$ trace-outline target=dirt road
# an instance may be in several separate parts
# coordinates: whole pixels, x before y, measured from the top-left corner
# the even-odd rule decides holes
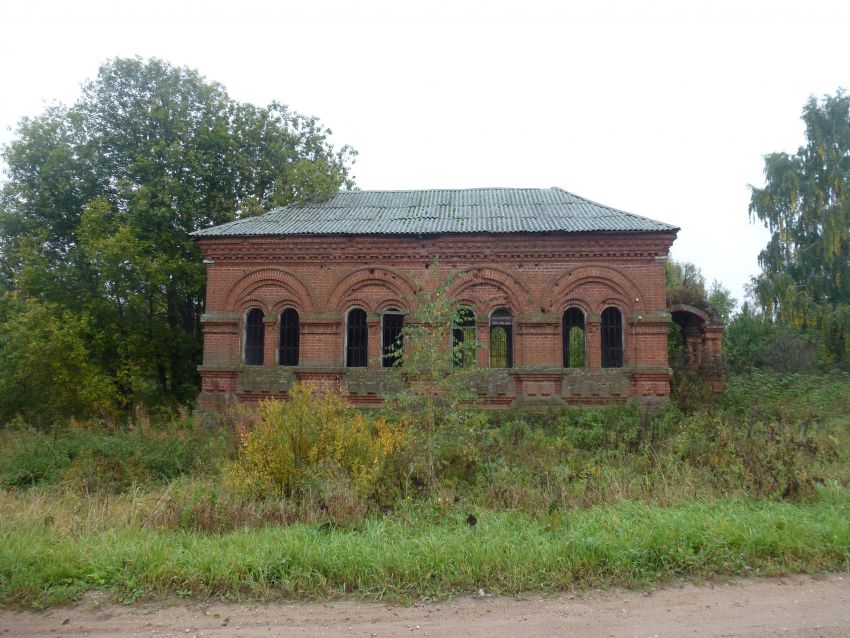
[[[351,601],[319,603],[222,604],[205,603],[120,606],[106,602],[96,594],[74,607],[53,609],[43,613],[0,611],[0,636],[88,636],[99,637],[140,636],[257,637],[278,636],[321,637],[348,636],[380,637],[397,636],[465,636],[495,638],[506,636],[540,637],[567,636],[595,638],[652,637],[850,637],[850,574],[835,574],[811,578],[800,576],[760,580],[753,579],[724,584],[696,586],[685,584],[648,593],[616,590],[586,592],[580,595],[534,596],[503,598],[479,597],[409,607]]]

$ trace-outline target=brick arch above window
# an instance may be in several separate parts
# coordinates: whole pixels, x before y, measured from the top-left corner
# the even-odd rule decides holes
[[[289,297],[285,297],[276,301],[271,308],[271,314],[278,317],[286,308],[291,308],[297,311],[299,315],[304,311],[298,299]]]
[[[571,308],[577,308],[586,317],[593,312],[593,306],[588,302],[586,298],[573,295],[557,304],[552,307],[553,312],[554,312],[560,316],[562,315]]]
[[[600,314],[607,305],[617,305],[621,307],[630,309],[635,306],[633,299],[629,300],[628,295],[623,292],[609,281],[596,279],[586,279],[571,287],[567,297],[549,305],[546,309],[557,315],[563,314],[570,307],[580,308],[589,317]]]
[[[343,316],[347,315],[348,311],[355,308],[360,309],[367,313],[367,316],[375,312],[374,306],[365,299],[361,297],[352,296],[354,297],[345,297],[343,309],[340,311]]]
[[[308,287],[297,277],[291,273],[280,269],[261,269],[247,274],[236,281],[226,295],[224,305],[228,310],[244,303],[249,297],[259,298],[257,291],[265,287],[268,291],[265,297],[276,297],[263,302],[270,306],[276,306],[283,297],[296,302],[295,304],[306,311],[315,309],[314,299]]]
[[[409,306],[409,302],[394,298],[389,298],[382,301],[375,306],[375,311],[378,312],[394,311],[403,313],[408,311]]]
[[[368,309],[384,307],[388,302],[405,307],[409,306],[411,301],[415,296],[415,289],[407,279],[399,273],[386,268],[376,267],[365,267],[356,269],[343,277],[335,284],[326,301],[325,308],[329,311],[341,311],[345,310],[354,303],[354,299],[365,299],[364,290],[370,287],[383,288],[387,293],[368,305]]]
[[[599,307],[598,311],[600,315],[606,308],[615,308],[620,311],[624,318],[629,311],[628,309],[634,306],[634,303],[631,306],[624,301],[620,295],[607,295],[602,301]]]
[[[515,315],[528,313],[531,309],[531,297],[527,288],[515,278],[506,272],[493,268],[472,268],[465,271],[454,281],[448,293],[454,298],[478,299],[473,306],[477,307],[477,311],[487,316],[494,310],[500,307],[506,307]],[[489,286],[499,291],[502,295],[491,295],[487,298],[481,298],[472,291],[479,286]]]
[[[235,309],[242,314],[243,318],[247,313],[248,311],[254,308],[260,309],[266,317],[270,315],[268,304],[262,299],[254,297],[247,297],[238,301]]]
[[[563,311],[571,304],[576,305],[580,303],[593,312],[599,313],[613,296],[624,307],[624,311],[644,310],[644,296],[638,286],[620,271],[610,267],[594,265],[595,266],[583,266],[571,269],[555,277],[549,286],[545,288],[539,300],[539,306],[549,311]],[[591,286],[593,284],[599,284],[611,290],[594,299],[590,299],[585,295],[579,294],[578,288]]]

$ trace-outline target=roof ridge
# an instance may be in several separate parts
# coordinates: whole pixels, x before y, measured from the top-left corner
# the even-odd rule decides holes
[[[515,187],[493,186],[484,186],[480,187],[448,188],[399,189],[363,189],[339,190],[337,194],[350,194],[383,193],[406,193],[429,192],[464,191],[497,190],[514,191],[521,190],[550,191],[554,189],[561,190],[556,187]]]

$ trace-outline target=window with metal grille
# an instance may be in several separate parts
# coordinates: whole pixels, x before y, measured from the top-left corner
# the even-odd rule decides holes
[[[264,325],[263,320],[264,316],[263,311],[257,308],[253,308],[246,314],[245,327],[244,354],[244,363],[247,365],[263,365],[264,361]]]
[[[476,325],[474,312],[469,308],[464,307],[459,309],[453,324],[452,337],[453,335],[452,344],[454,357],[453,362],[455,366],[461,367],[473,365],[475,360],[475,351],[474,346],[476,338]]]
[[[363,367],[367,366],[367,357],[368,329],[366,319],[366,312],[358,308],[354,308],[349,311],[347,315],[346,350],[346,367]]]
[[[586,366],[585,321],[584,313],[578,308],[573,307],[568,309],[563,313],[562,324],[563,354],[563,366],[567,368],[581,368]]]
[[[490,320],[490,367],[495,368],[508,368],[512,367],[512,317],[510,311],[506,309],[498,309],[492,313]]]
[[[602,361],[601,363],[603,368],[613,368],[622,367],[624,360],[623,337],[623,327],[622,314],[620,310],[613,307],[609,307],[602,312],[601,319],[601,339]]]
[[[297,311],[293,308],[287,308],[281,313],[280,322],[279,359],[279,364],[283,366],[297,366],[299,359],[299,316]]]
[[[390,309],[382,315],[382,367],[392,367],[401,365],[401,359],[403,343],[403,333],[404,315],[395,309]]]

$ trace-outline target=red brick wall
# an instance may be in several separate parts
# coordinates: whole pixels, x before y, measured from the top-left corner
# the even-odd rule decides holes
[[[369,367],[380,373],[380,312],[393,308],[410,311],[418,286],[435,286],[451,272],[463,271],[453,282],[452,295],[475,309],[480,342],[479,365],[488,366],[489,314],[498,307],[508,308],[512,312],[515,396],[520,399],[549,398],[592,403],[636,397],[667,397],[669,390],[664,262],[675,236],[672,232],[639,234],[533,234],[414,237],[364,237],[206,238],[198,242],[209,264],[204,330],[205,336],[201,408],[214,408],[226,393],[248,400],[267,394],[283,394],[293,378],[310,376],[343,379],[345,312],[355,306],[367,311],[369,327]],[[566,373],[562,368],[561,316],[570,306],[580,307],[586,316],[588,369]],[[614,305],[624,311],[624,369],[601,371],[600,316],[605,307]],[[264,376],[241,365],[243,322],[248,308],[260,307],[266,316]],[[283,371],[276,365],[279,313],[290,305],[300,312],[300,366]],[[353,397],[364,404],[381,400],[377,394]]]

